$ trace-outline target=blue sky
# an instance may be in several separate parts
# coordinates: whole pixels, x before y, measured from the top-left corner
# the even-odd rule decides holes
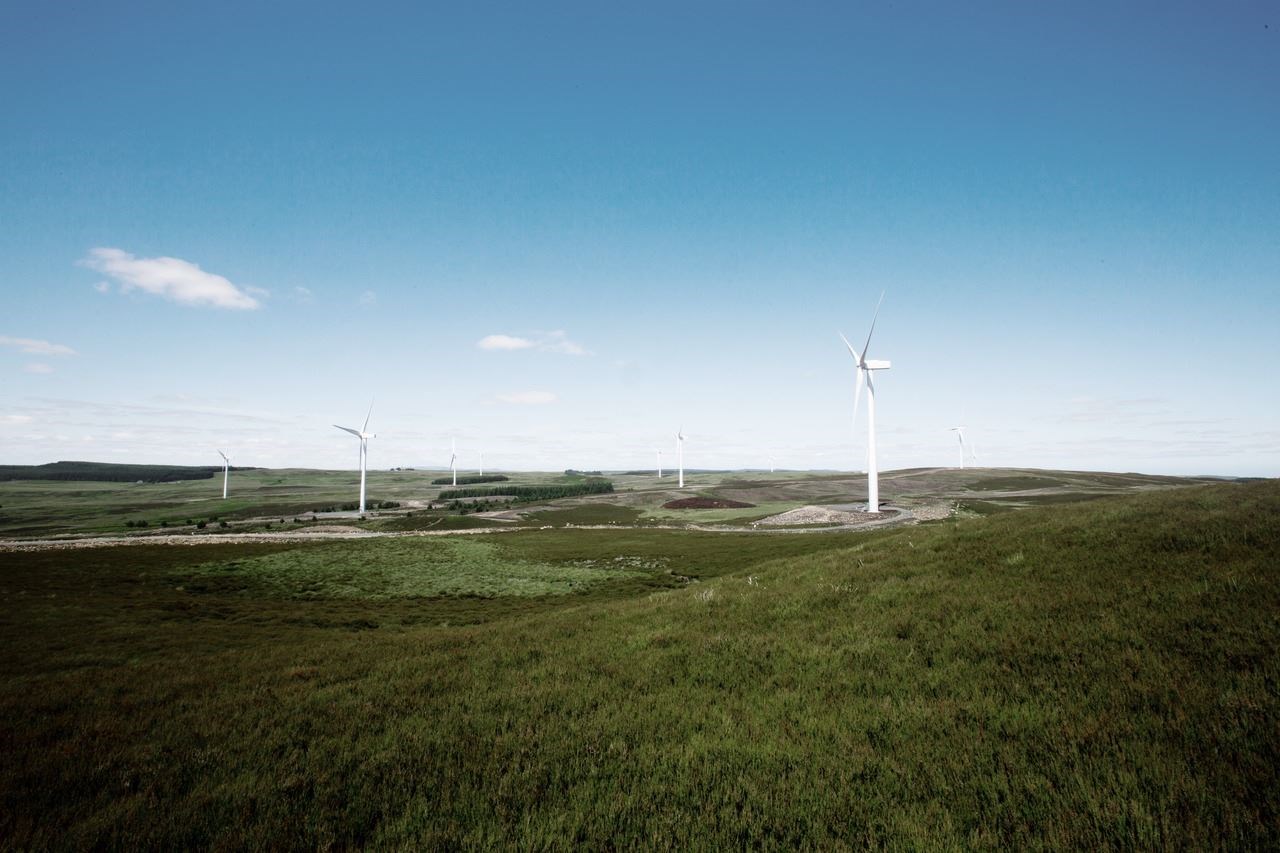
[[[982,464],[1274,476],[1280,463],[1280,139],[1280,4],[854,4],[752,3],[339,5],[218,3],[10,4],[0,38],[0,430],[6,463],[70,458],[212,464],[221,445],[241,464],[353,467],[356,443],[329,425],[358,422],[375,396],[370,466],[444,464],[455,435],[464,466],[555,469],[646,466],[683,423],[690,467],[863,468],[866,427],[851,434],[852,365],[835,332],[862,339],[880,291],[888,291],[871,353],[895,364],[877,383],[882,468],[956,463],[950,425],[964,421]]]

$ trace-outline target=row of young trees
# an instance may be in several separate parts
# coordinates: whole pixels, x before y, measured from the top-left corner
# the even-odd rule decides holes
[[[467,485],[494,482],[505,482],[510,479],[504,475],[468,475],[457,477],[457,483],[461,485]],[[433,485],[451,485],[453,481],[452,476],[438,478],[431,481]]]
[[[444,490],[439,495],[439,500],[450,500],[460,498],[509,496],[521,501],[547,500],[593,494],[613,493],[613,482],[603,479],[588,479],[579,483],[470,488],[466,489]]]

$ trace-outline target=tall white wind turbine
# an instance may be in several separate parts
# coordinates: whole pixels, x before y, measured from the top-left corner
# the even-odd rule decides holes
[[[452,475],[452,486],[457,487],[457,476],[456,461],[457,457],[456,452],[456,440],[451,439],[451,451],[450,468]]]
[[[478,473],[482,478],[484,475],[484,466],[483,451],[479,451],[479,469]]]
[[[657,449],[656,453],[657,457],[657,476],[660,480],[663,475],[662,457],[662,453],[661,449]]]
[[[678,488],[684,488],[683,456],[683,444],[685,440],[681,426],[675,435],[678,470]]]
[[[334,424],[335,427],[356,436],[360,442],[360,453],[359,457],[360,469],[360,486],[359,511],[362,515],[366,510],[366,481],[367,459],[367,441],[371,438],[376,438],[376,434],[368,433],[367,429],[373,405],[372,401],[364,423],[360,430],[344,427]]]
[[[966,451],[966,447],[964,435],[965,426],[955,426],[947,430],[957,433],[960,447],[960,468],[965,469]]]
[[[875,360],[866,358],[880,307],[884,297],[883,291],[876,309],[868,336],[860,354],[841,333],[841,337],[855,361],[857,374],[855,391],[854,424],[856,429],[857,411],[864,382],[868,391],[868,513],[879,513],[878,475],[876,453],[875,414],[875,389],[872,375],[873,371],[890,369],[892,362],[885,360]]]
[[[228,496],[228,484],[229,458],[227,454],[220,450],[217,451],[224,461],[224,481],[222,498],[225,500]]]

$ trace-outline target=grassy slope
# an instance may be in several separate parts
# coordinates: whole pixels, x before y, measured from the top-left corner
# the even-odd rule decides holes
[[[431,628],[399,617],[450,602],[275,599],[256,589],[175,591],[173,580],[216,549],[122,549],[73,555],[4,555],[2,746],[0,837],[13,846],[120,844],[317,846],[337,843],[704,846],[865,844],[1273,847],[1280,841],[1276,796],[1280,749],[1280,483],[1270,482],[1155,493],[849,537],[718,537],[648,531],[511,533],[493,540],[520,560],[551,562],[621,554],[656,557],[705,578],[684,588],[624,596],[557,596],[554,604],[504,612],[502,600],[481,603],[489,624]]]

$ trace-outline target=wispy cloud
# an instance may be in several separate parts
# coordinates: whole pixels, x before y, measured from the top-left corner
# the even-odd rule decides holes
[[[554,403],[558,396],[551,392],[534,390],[497,395],[497,399],[501,402],[520,405],[540,405]]]
[[[109,293],[111,288],[110,282],[104,281],[99,281],[93,285],[94,290],[100,293]]]
[[[28,363],[23,368],[25,372],[35,374],[50,374],[54,372],[54,368],[48,364],[42,363]]]
[[[181,304],[239,310],[252,310],[260,307],[259,297],[267,295],[266,290],[237,286],[223,276],[203,271],[198,265],[181,259],[168,257],[139,258],[118,248],[94,248],[79,264],[108,276],[118,283],[122,293],[137,289]]]
[[[1167,399],[1153,397],[1113,398],[1101,398],[1090,396],[1077,396],[1070,399],[1067,410],[1058,416],[1059,420],[1076,423],[1092,423],[1113,424],[1118,422],[1157,421],[1170,415],[1172,410]]]
[[[485,336],[476,344],[480,349],[489,350],[516,350],[533,348],[536,344],[530,339],[499,334]]]
[[[17,414],[0,415],[0,424],[24,424],[32,422],[32,416]]]
[[[477,348],[493,351],[509,351],[529,349],[540,351],[579,356],[590,354],[585,348],[569,339],[565,331],[557,330],[549,332],[536,333],[529,337],[520,337],[501,334],[488,335],[477,342]]]
[[[0,346],[14,348],[25,354],[52,356],[60,356],[77,355],[76,351],[68,346],[49,342],[45,340],[13,337],[0,335]]]
[[[313,292],[308,288],[300,286],[293,287],[292,296],[295,301],[305,304],[310,304],[313,300]]]
[[[569,339],[564,331],[557,330],[548,333],[545,340],[539,348],[543,350],[569,355],[580,356],[589,354],[585,348]]]
[[[377,304],[377,294],[371,290],[365,290],[359,298],[359,304],[363,306],[371,306]]]

